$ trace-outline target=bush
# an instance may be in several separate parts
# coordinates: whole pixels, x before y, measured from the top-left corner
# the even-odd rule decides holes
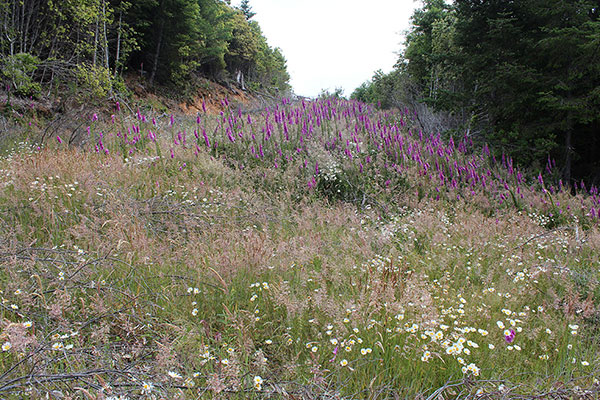
[[[39,58],[27,53],[19,53],[11,56],[6,56],[0,61],[1,69],[0,74],[3,84],[14,90],[17,95],[22,96],[38,97],[41,91],[40,83],[34,82],[33,77],[37,69],[40,62]]]

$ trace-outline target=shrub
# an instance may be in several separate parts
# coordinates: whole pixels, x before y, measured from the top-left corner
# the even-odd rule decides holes
[[[35,97],[39,96],[41,89],[40,84],[34,81],[34,75],[40,62],[39,58],[27,53],[19,53],[14,55],[5,57],[0,61],[1,69],[0,74],[3,84],[13,89],[18,96],[30,96]]]

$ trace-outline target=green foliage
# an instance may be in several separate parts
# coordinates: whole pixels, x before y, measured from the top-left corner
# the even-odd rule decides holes
[[[89,92],[92,98],[106,98],[112,90],[112,83],[110,71],[103,67],[99,67],[82,65],[78,65],[76,73],[79,88]]]
[[[338,99],[343,99],[344,97],[344,89],[340,87],[336,87],[332,92],[328,89],[322,89],[318,97],[320,99],[325,99],[329,98]]]
[[[572,156],[599,125],[600,106],[590,101],[590,94],[600,83],[600,71],[590,46],[597,46],[600,34],[598,22],[591,12],[598,5],[591,1],[568,2],[531,0],[526,2],[477,4],[471,1],[456,2],[458,21],[456,31],[457,41],[465,55],[455,63],[469,75],[469,93],[487,113],[494,131],[516,131],[522,144],[514,149],[522,162],[530,163],[544,158],[550,152],[563,161],[566,180],[570,179]]]
[[[257,14],[252,11],[252,10],[249,4],[249,0],[242,0],[241,4],[240,5],[240,9],[243,13],[246,19],[246,20],[250,20],[252,18]]]
[[[40,1],[36,0],[2,0],[0,4],[0,16],[4,22],[0,24],[0,56],[3,65],[2,80],[11,83],[17,93],[30,96],[39,93],[42,85],[56,79],[67,82],[75,76],[89,86],[95,95],[106,95],[110,75],[120,75],[124,70],[136,71],[151,84],[174,85],[179,89],[188,88],[198,75],[223,80],[240,73],[260,89],[289,91],[289,77],[281,50],[270,48],[256,21],[248,21],[253,15],[247,2],[241,9],[235,9],[226,2],[218,0],[141,0],[137,1],[101,0]],[[36,74],[35,66],[44,65],[43,72]],[[25,59],[23,53],[35,58]]]
[[[239,70],[246,73],[254,62],[255,63],[262,45],[261,40],[262,37],[259,30],[255,29],[256,23],[249,24],[243,14],[239,13],[235,13],[230,22],[232,30],[231,38],[229,41],[228,51],[225,60],[230,71]]]
[[[530,0],[515,2],[482,2],[478,0],[458,0],[452,3],[441,0],[428,0],[414,14],[404,50],[394,71],[389,74],[376,73],[372,80],[364,84],[353,93],[352,98],[386,107],[406,101],[425,104],[435,111],[441,111],[460,119],[464,129],[493,144],[497,151],[508,153],[519,163],[531,166],[544,164],[549,155],[557,161],[563,180],[571,181],[573,177],[597,179],[600,175],[600,165],[597,154],[600,150],[600,141],[597,134],[600,128],[600,66],[597,49],[600,42],[599,6],[597,1]]]
[[[331,163],[327,165],[325,165],[318,177],[316,184],[316,189],[319,194],[330,201],[334,202],[339,201],[343,201],[356,202],[362,194],[360,190],[352,185],[346,171],[344,171],[335,163]]]
[[[257,23],[249,20],[242,10],[235,10],[223,2],[212,0],[199,0],[194,2],[170,0],[139,2],[134,5],[128,18],[139,33],[141,46],[133,55],[130,62],[131,67],[143,65],[150,83],[173,83],[182,88],[190,85],[192,75],[200,73],[216,79],[224,80],[242,74],[250,87],[270,90],[276,88],[287,92],[289,88],[289,78],[284,59],[280,51],[269,46]]]
[[[39,66],[40,61],[37,57],[27,53],[21,53],[11,56],[5,56],[0,61],[1,70],[0,75],[3,84],[10,87],[17,94],[21,96],[30,96],[37,97],[41,91],[41,87],[39,83],[35,82],[34,75]]]
[[[387,74],[380,70],[374,74],[371,81],[364,83],[352,93],[351,98],[352,99],[377,105],[384,109],[401,106],[403,102],[402,97],[406,90],[405,83],[400,70],[395,70]]]

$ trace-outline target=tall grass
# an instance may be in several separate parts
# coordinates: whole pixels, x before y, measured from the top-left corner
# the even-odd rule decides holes
[[[23,143],[0,159],[0,345],[0,394],[8,398],[82,397],[93,398],[373,398],[558,397],[597,396],[599,269],[598,197],[596,188],[579,188],[575,197],[567,187],[547,185],[543,176],[529,178],[507,159],[495,160],[487,149],[478,149],[467,137],[445,141],[439,136],[416,131],[407,112],[380,113],[361,103],[330,100],[293,103],[286,100],[259,113],[246,114],[227,105],[221,115],[176,116],[128,115],[115,108],[113,118],[91,115],[81,131],[60,133],[42,145]]]

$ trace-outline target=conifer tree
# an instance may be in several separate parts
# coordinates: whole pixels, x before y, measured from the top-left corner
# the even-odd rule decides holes
[[[242,0],[242,1],[240,5],[240,10],[242,11],[246,18],[246,20],[250,20],[252,18],[257,14],[252,11],[250,4],[249,6],[249,0]]]

